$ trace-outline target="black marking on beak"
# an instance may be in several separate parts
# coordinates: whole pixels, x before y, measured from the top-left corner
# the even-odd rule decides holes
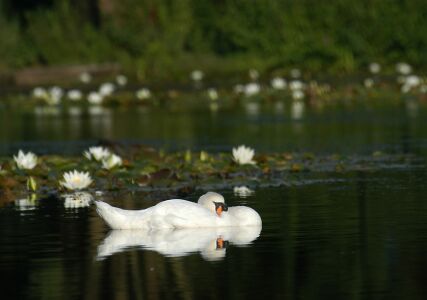
[[[215,206],[215,210],[217,210],[219,206],[220,207],[222,208],[222,211],[228,211],[228,207],[225,203],[219,202],[214,202]]]

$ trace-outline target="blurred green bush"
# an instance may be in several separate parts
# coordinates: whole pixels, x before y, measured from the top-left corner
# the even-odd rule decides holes
[[[0,69],[11,69],[35,65],[68,64],[119,61],[126,69],[134,71],[140,78],[173,76],[197,67],[214,72],[223,69],[229,71],[254,67],[264,70],[297,67],[310,71],[328,70],[334,73],[352,72],[374,60],[383,64],[393,64],[400,60],[406,61],[420,68],[427,67],[427,40],[424,34],[427,27],[427,5],[425,0],[403,0],[399,1],[369,0],[350,1],[346,0],[317,1],[313,0],[178,0],[80,0],[22,1],[18,6],[14,0],[0,0]]]

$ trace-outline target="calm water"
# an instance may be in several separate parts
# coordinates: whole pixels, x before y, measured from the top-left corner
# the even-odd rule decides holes
[[[378,150],[394,153],[418,152],[427,149],[427,106],[397,106],[375,109],[358,106],[352,108],[340,107],[324,109],[293,106],[292,104],[279,102],[262,106],[255,102],[246,104],[236,108],[221,108],[216,112],[201,108],[188,111],[179,107],[155,108],[130,108],[114,109],[95,107],[88,109],[76,107],[69,109],[54,108],[19,111],[0,109],[0,155],[10,155],[17,152],[20,148],[30,149],[38,153],[56,153],[79,154],[86,148],[102,140],[118,142],[125,144],[140,143],[173,150],[204,149],[211,151],[229,151],[232,147],[242,143],[254,147],[259,151],[306,151],[320,153],[370,153]]]
[[[3,293],[9,299],[23,298],[96,299],[124,299],[129,298],[146,299],[222,299],[226,298],[243,299],[262,297],[277,299],[346,299],[350,298],[361,299],[424,299],[427,292],[425,270],[427,266],[427,229],[426,176],[423,170],[397,170],[372,174],[358,173],[331,177],[326,181],[284,188],[264,189],[245,199],[236,197],[228,190],[222,191],[231,205],[242,204],[251,206],[260,212],[264,222],[261,234],[245,231],[231,234],[227,249],[215,249],[216,236],[208,232],[176,232],[172,235],[145,236],[142,232],[110,232],[97,216],[93,207],[66,210],[62,201],[54,198],[40,199],[36,208],[24,211],[10,203],[1,210],[0,268]],[[112,195],[105,198],[110,202],[128,208],[144,207],[156,203],[146,195]],[[190,198],[195,200],[199,193]]]
[[[65,208],[63,199],[45,197],[28,203],[5,195],[0,200],[0,272],[4,299],[32,298],[37,299],[241,299],[257,298],[278,299],[424,299],[427,292],[425,271],[427,266],[427,191],[425,165],[419,164],[405,168],[350,173],[310,174],[310,181],[303,175],[288,186],[256,190],[254,195],[244,199],[235,195],[231,188],[221,191],[230,205],[248,205],[257,210],[263,218],[263,231],[179,231],[163,233],[125,232],[109,231],[91,206],[77,209]],[[225,112],[194,111],[187,113],[179,111],[103,111],[94,116],[84,111],[77,117],[65,112],[55,112],[43,117],[32,112],[0,112],[0,145],[2,154],[10,154],[23,145],[43,152],[78,153],[89,144],[101,138],[128,142],[141,142],[168,147],[206,147],[213,150],[221,150],[240,143],[246,143],[266,151],[300,150],[313,152],[358,154],[381,150],[397,153],[413,153],[424,159],[427,144],[426,109],[420,108],[414,112],[403,107],[374,110],[359,108],[352,111],[337,108],[325,111],[306,111],[299,117],[292,116],[292,108],[285,106],[280,114],[273,108],[259,111]],[[151,194],[118,192],[97,197],[124,208],[142,208],[158,203]],[[187,199],[196,200],[203,190],[191,194]],[[222,250],[218,246],[219,237],[227,241]],[[74,143],[61,143],[71,137]]]

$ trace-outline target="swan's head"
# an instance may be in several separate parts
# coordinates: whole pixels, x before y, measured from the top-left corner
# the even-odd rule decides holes
[[[202,248],[201,254],[204,259],[208,261],[216,261],[220,260],[224,258],[226,254],[226,248],[228,247],[229,243],[229,242],[225,240],[220,236],[218,238],[213,240],[208,244],[206,246],[203,250]]]
[[[222,212],[228,210],[228,208],[226,204],[223,196],[217,193],[213,192],[208,192],[200,197],[197,203],[205,207],[219,216],[221,216]]]

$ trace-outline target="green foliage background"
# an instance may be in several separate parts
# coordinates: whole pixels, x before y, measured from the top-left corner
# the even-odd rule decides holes
[[[335,73],[352,72],[372,61],[389,64],[404,60],[420,68],[427,66],[427,38],[425,32],[427,28],[427,2],[423,0],[388,1],[384,0],[330,0],[326,1],[304,0],[182,0],[178,1],[166,0],[91,0],[51,0],[39,1],[27,6],[23,0],[20,6],[12,0],[0,0],[0,69],[13,69],[28,66],[119,61],[125,68],[136,71],[142,76],[160,76],[201,66],[208,70],[235,70],[254,67],[264,70],[297,66],[310,71],[328,70]],[[102,9],[102,2],[112,3],[113,9],[107,12]]]

